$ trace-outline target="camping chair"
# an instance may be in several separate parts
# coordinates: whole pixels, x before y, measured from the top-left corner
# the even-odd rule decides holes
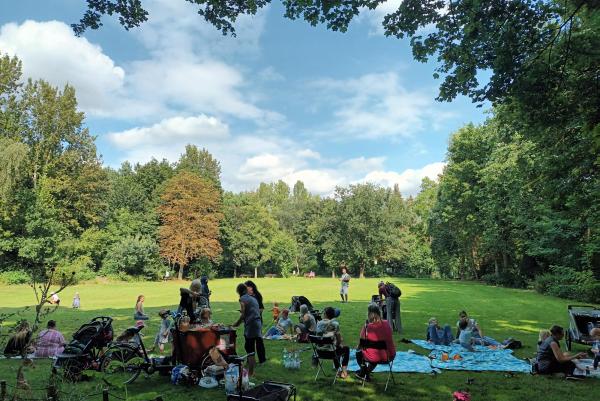
[[[341,370],[341,358],[336,354],[335,350],[319,349],[322,347],[328,347],[335,348],[334,337],[326,337],[313,335],[309,335],[309,340],[312,346],[313,350],[313,356],[317,361],[318,365],[318,369],[314,380],[316,381],[321,371],[326,376],[327,376],[323,367],[322,360],[327,360],[338,361],[338,366],[333,382],[335,385],[337,378],[338,374]]]
[[[390,356],[388,351],[386,341],[372,341],[361,337],[359,344],[359,348],[363,350],[371,349],[378,350],[384,350],[386,354],[386,361],[378,361],[377,364],[387,364],[389,369],[386,384],[384,391],[387,390],[390,378],[395,385],[395,381],[393,373],[393,359],[390,360]],[[365,383],[364,379],[362,381],[362,387]]]

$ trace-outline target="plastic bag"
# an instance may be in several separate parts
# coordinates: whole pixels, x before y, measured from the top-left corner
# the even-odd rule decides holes
[[[239,371],[239,366],[234,364],[230,364],[225,374],[225,390],[226,394],[230,394],[237,393],[238,389]],[[245,369],[243,369],[242,378],[242,391],[246,391],[249,387],[249,380],[248,371]]]

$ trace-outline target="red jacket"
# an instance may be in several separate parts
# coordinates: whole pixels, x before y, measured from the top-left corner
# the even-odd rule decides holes
[[[385,341],[387,346],[387,356],[385,350],[368,349],[363,351],[363,355],[367,361],[377,363],[386,361],[388,354],[390,360],[394,359],[396,352],[395,346],[390,325],[386,320],[383,320],[378,322],[370,323],[365,327],[363,326],[360,337],[372,341]]]

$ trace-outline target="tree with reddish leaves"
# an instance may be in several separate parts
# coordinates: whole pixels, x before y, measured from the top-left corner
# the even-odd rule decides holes
[[[185,267],[192,261],[199,258],[214,260],[221,254],[222,250],[219,240],[219,225],[223,217],[221,195],[212,183],[189,172],[183,171],[167,181],[165,190],[161,197],[161,203],[158,208],[161,224],[159,232],[160,255],[171,264],[178,267],[178,277],[182,280]]]

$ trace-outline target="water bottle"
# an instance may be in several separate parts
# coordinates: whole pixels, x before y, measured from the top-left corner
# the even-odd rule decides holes
[[[284,348],[283,351],[283,358],[282,356],[283,364],[284,368],[288,368],[289,366],[289,354],[286,348]]]

